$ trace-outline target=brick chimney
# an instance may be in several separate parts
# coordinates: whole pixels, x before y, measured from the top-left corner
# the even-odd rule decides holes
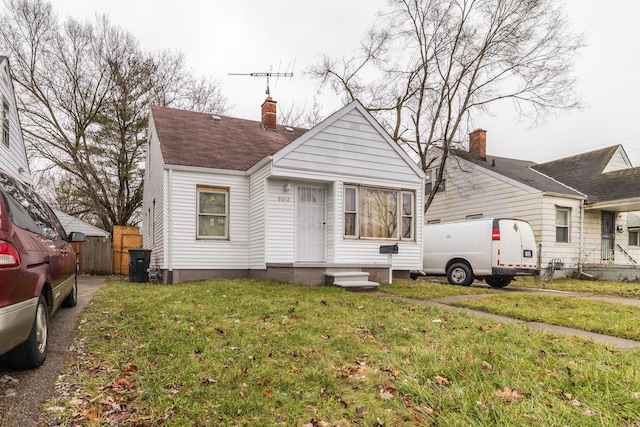
[[[486,160],[486,131],[482,129],[477,129],[469,134],[469,153],[473,154],[482,160]]]
[[[271,96],[268,96],[263,103],[261,107],[262,109],[262,116],[261,120],[264,127],[268,130],[276,130],[276,107],[277,101],[274,101]]]

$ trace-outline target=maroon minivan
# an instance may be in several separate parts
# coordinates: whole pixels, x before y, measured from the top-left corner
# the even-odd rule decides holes
[[[29,369],[41,366],[47,357],[49,317],[61,306],[73,307],[77,302],[77,260],[70,241],[84,241],[83,233],[72,233],[67,236],[57,217],[42,199],[28,185],[0,170],[0,354],[7,353],[7,359],[14,369]]]

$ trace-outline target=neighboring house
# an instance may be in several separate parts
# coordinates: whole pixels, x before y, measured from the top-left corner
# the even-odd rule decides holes
[[[486,131],[479,129],[470,134],[469,151],[456,150],[455,156],[448,159],[445,170],[444,181],[425,215],[425,223],[494,217],[517,217],[529,221],[535,231],[539,246],[540,265],[543,277],[571,274],[577,271],[602,278],[636,280],[640,278],[640,248],[638,244],[638,224],[633,222],[634,211],[640,211],[640,168],[633,167],[621,144],[541,164],[528,161],[486,155]],[[433,151],[432,156],[432,168],[426,172],[426,188],[429,192],[439,161],[440,151]]]
[[[10,73],[9,58],[0,55],[0,124],[1,128],[0,139],[0,168],[6,171],[30,185],[34,184],[28,164],[21,126],[18,114],[14,89]]]
[[[151,266],[160,268],[164,283],[177,283],[198,278],[235,277],[269,278],[321,285],[341,273],[359,272],[370,273],[369,281],[386,281],[390,266],[395,275],[406,277],[421,266],[424,174],[358,101],[350,103],[310,130],[276,125],[276,102],[269,97],[262,104],[262,122],[152,106],[149,123],[149,140],[146,165],[143,210],[144,247],[151,250]],[[400,250],[394,255],[380,254],[380,247],[396,244]]]

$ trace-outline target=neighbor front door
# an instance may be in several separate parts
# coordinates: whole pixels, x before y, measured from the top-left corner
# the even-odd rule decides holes
[[[606,211],[602,211],[602,241],[601,245],[602,251],[602,261],[614,261],[614,257],[615,253],[614,249],[615,239],[614,241],[615,233],[615,212]]]
[[[320,262],[325,261],[326,220],[325,213],[326,209],[325,205],[326,191],[324,188],[314,187],[297,187],[296,196],[296,261]]]

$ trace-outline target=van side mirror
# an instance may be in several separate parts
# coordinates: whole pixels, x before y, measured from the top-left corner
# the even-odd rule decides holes
[[[85,237],[84,233],[80,232],[71,232],[70,234],[69,232],[68,240],[71,242],[83,242],[85,241]]]

